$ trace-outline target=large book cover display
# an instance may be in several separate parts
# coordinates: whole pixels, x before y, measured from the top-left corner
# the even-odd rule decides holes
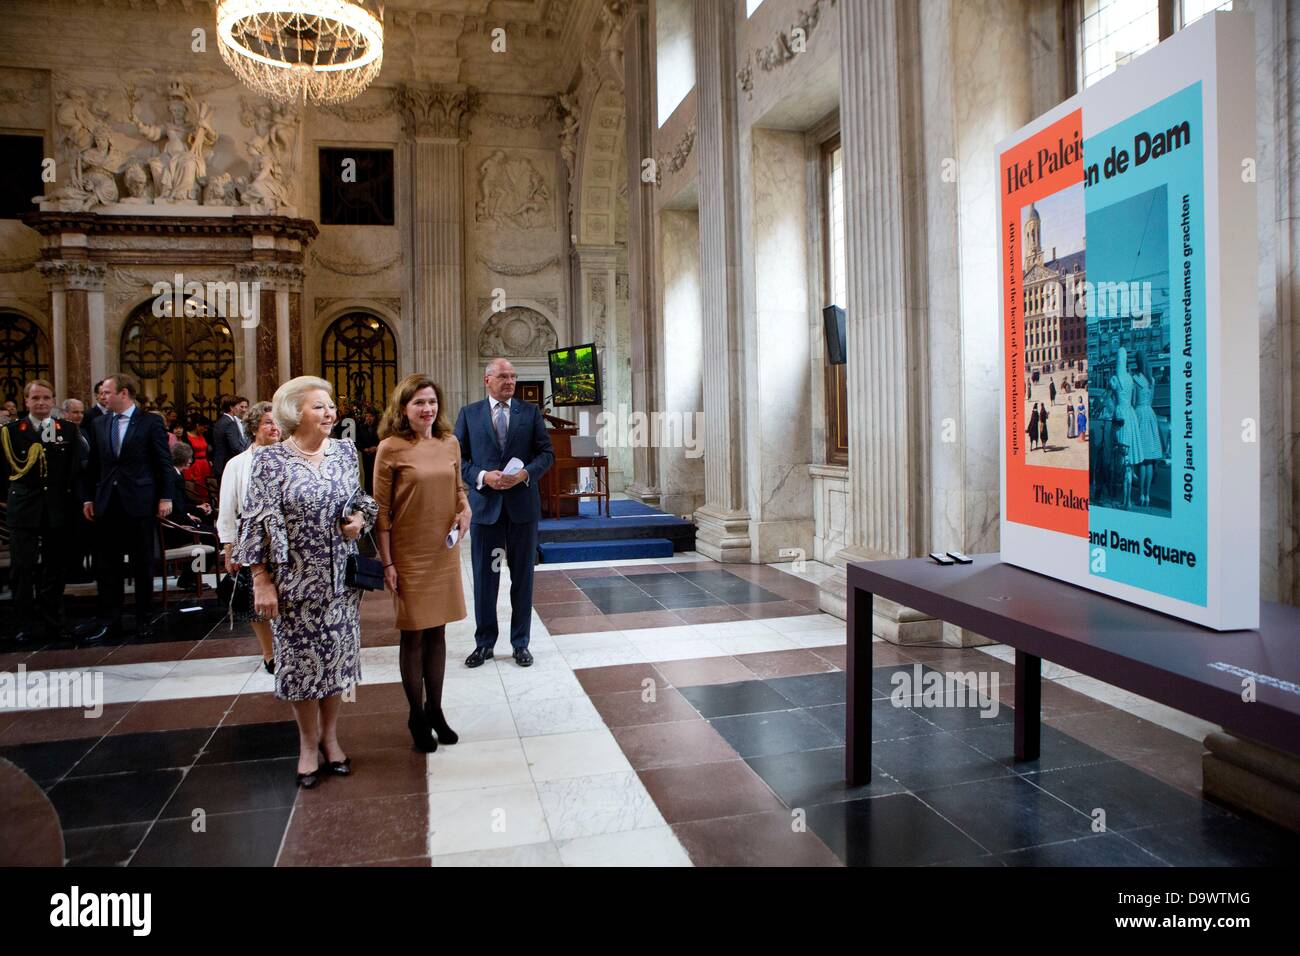
[[[1253,176],[1255,99],[1253,17],[1237,13],[1209,15],[999,144],[1002,382],[1002,560],[1223,631],[1259,626],[1259,342],[1256,284],[1258,238]]]

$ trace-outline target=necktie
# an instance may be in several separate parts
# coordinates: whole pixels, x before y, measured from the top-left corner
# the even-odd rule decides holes
[[[112,417],[111,426],[111,447],[114,457],[118,457],[120,450],[120,438],[118,425],[123,416],[115,412]]]
[[[495,430],[498,444],[501,450],[504,451],[506,440],[506,436],[507,430],[505,418],[505,404],[498,404],[495,410]]]

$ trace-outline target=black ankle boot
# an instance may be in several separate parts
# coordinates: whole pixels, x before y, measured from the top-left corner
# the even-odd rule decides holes
[[[411,709],[408,719],[408,728],[411,734],[415,749],[420,752],[429,753],[436,751],[438,743],[431,731],[427,719],[420,710]]]
[[[426,704],[426,718],[430,727],[437,736],[438,741],[443,744],[451,745],[458,742],[458,735],[449,727],[441,710]]]

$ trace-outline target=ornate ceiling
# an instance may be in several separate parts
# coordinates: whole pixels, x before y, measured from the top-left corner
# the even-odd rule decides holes
[[[502,92],[556,93],[567,87],[590,35],[601,0],[385,0],[386,39],[384,65],[377,84],[390,86],[405,82],[436,82]],[[119,69],[123,66],[193,69],[197,66],[222,67],[213,40],[208,46],[209,63],[196,64],[189,37],[195,28],[212,29],[214,0],[5,0],[0,7],[0,66]],[[494,31],[503,28],[506,50],[493,50]]]

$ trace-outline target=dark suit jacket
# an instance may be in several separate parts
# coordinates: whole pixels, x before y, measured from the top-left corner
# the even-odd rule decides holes
[[[537,522],[541,516],[539,485],[541,478],[555,460],[552,445],[540,410],[531,403],[512,398],[509,404],[510,413],[505,450],[499,448],[491,420],[490,401],[486,398],[462,407],[453,432],[461,445],[461,469],[473,515],[472,524],[492,524],[499,520],[503,505],[512,522]],[[506,491],[497,491],[485,484],[480,492],[476,486],[479,471],[501,470],[512,457],[520,458],[529,476],[527,484],[521,483]]]
[[[0,488],[7,488],[6,520],[10,527],[33,528],[40,527],[44,518],[48,518],[51,527],[60,528],[68,525],[81,491],[82,445],[77,426],[70,422],[54,419],[54,441],[44,442],[45,467],[35,466],[21,478],[14,481],[8,479],[13,472],[7,455],[0,451]],[[17,463],[26,462],[33,445],[40,443],[40,432],[33,428],[27,415],[4,426]]]
[[[91,402],[83,418],[83,426],[88,433],[93,423],[93,422],[104,414],[99,405],[95,402]]]
[[[223,412],[214,426],[211,453],[213,472],[219,476],[226,462],[246,449],[248,442],[243,436],[237,423]]]
[[[105,512],[115,494],[125,514],[133,518],[153,517],[159,500],[170,494],[171,484],[169,476],[173,469],[164,422],[157,416],[137,407],[126,430],[118,456],[114,457],[111,444],[110,427],[113,421],[112,415],[98,416],[91,426],[91,446],[82,489],[83,501],[93,501],[97,517]]]

